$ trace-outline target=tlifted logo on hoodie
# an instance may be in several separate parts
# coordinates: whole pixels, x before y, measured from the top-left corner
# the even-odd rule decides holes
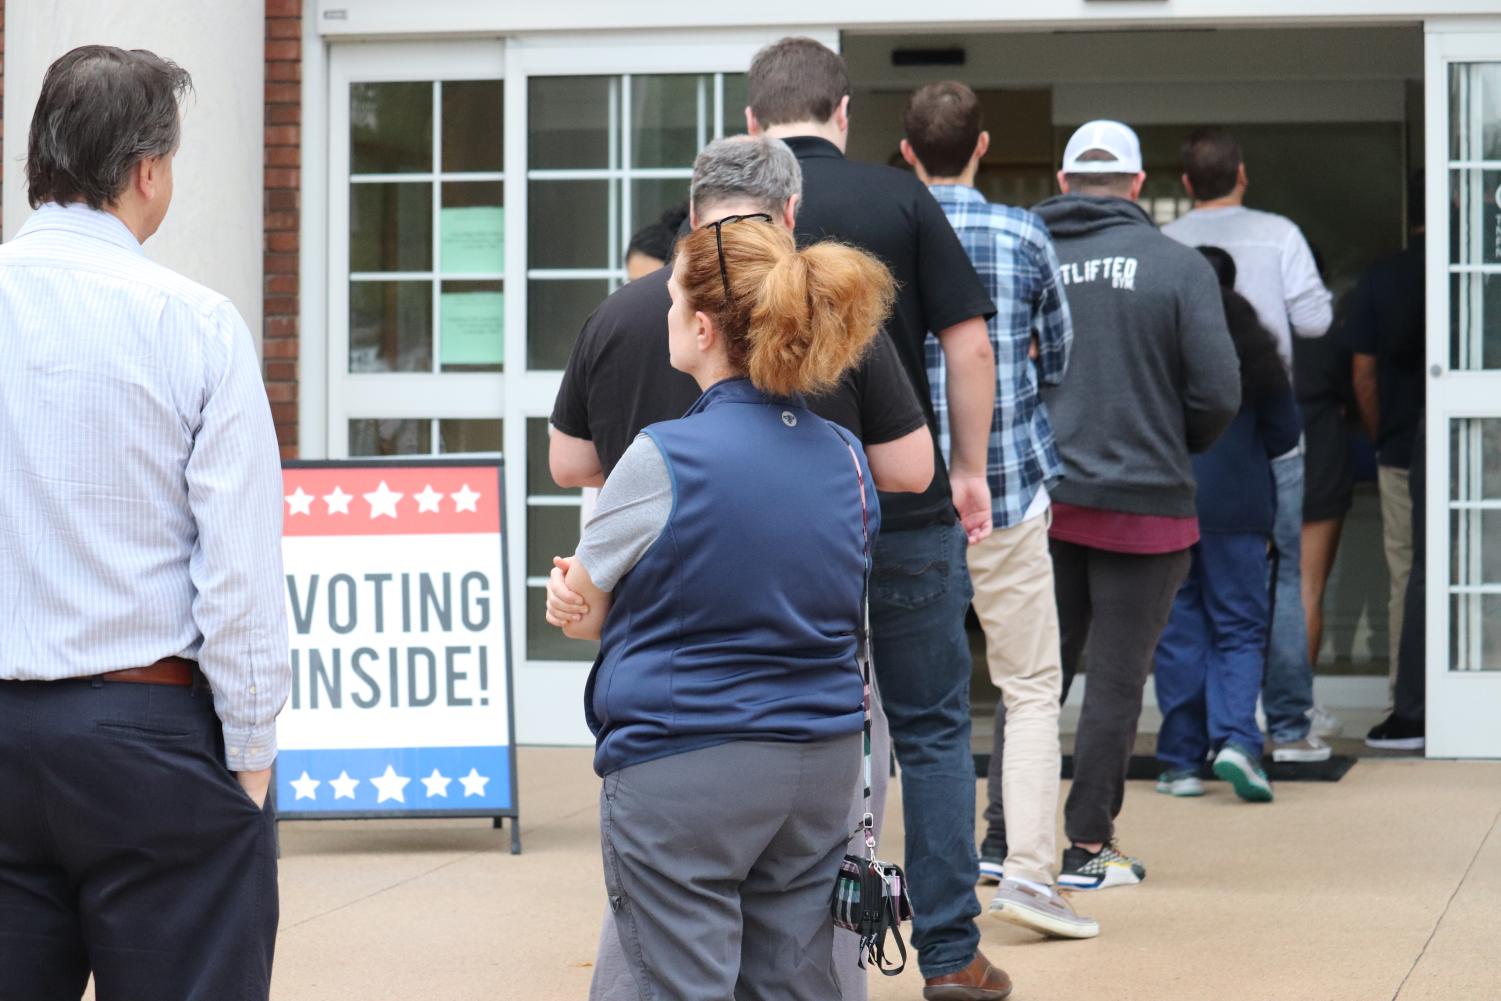
[[[1112,288],[1130,291],[1135,291],[1134,281],[1138,267],[1138,260],[1133,257],[1112,256],[1073,262],[1062,263],[1060,273],[1065,285],[1072,285],[1109,280]]]

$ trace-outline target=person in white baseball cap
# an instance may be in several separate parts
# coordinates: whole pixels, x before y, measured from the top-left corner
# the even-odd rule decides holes
[[[1075,131],[1065,149],[1060,175],[1102,173],[1143,174],[1143,169],[1140,145],[1137,135],[1129,126],[1114,120],[1097,120],[1085,124]],[[1110,154],[1107,156],[1092,156],[1087,154]]]

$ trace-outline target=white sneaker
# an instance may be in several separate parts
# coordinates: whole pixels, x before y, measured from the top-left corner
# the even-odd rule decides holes
[[[1311,723],[1311,734],[1324,739],[1337,737],[1342,733],[1343,727],[1342,721],[1330,711],[1319,705],[1315,705],[1306,714]]]
[[[1303,740],[1273,744],[1273,762],[1297,762],[1306,763],[1328,761],[1333,751],[1326,742],[1311,731]]]

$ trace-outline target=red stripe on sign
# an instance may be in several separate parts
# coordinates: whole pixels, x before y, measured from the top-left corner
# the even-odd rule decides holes
[[[494,467],[349,466],[284,469],[283,536],[339,536],[497,533],[501,530],[502,519],[497,472]]]

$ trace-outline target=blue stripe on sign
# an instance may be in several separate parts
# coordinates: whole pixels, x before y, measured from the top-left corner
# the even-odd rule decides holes
[[[434,810],[507,809],[511,807],[511,749],[507,745],[442,748],[281,750],[276,761],[277,808],[279,815],[372,811],[421,813]]]

